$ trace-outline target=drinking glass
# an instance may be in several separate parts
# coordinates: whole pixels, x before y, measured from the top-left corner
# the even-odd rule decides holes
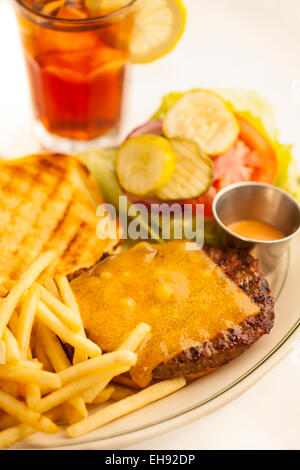
[[[29,0],[15,0],[15,7],[23,45],[33,104],[35,119],[35,131],[40,141],[47,149],[60,152],[75,152],[100,143],[107,145],[115,145],[118,138],[124,96],[126,92],[125,81],[126,70],[129,58],[129,45],[133,28],[136,0],[132,0],[119,9],[101,16],[91,17],[89,12],[79,0],[58,0],[49,2]]]

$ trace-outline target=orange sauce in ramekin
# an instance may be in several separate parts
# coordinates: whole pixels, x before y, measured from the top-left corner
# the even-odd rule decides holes
[[[285,238],[284,234],[276,228],[268,223],[257,220],[241,220],[228,225],[228,228],[233,232],[240,236],[253,240],[264,241],[270,241],[279,240]]]

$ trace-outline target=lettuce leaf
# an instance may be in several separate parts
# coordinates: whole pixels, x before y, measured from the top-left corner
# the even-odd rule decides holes
[[[296,162],[295,161],[291,161],[291,162],[288,169],[287,176],[284,177],[284,180],[279,182],[278,186],[290,193],[296,199],[300,202],[300,174],[299,169]]]
[[[77,154],[76,157],[87,167],[97,183],[106,202],[114,205],[118,210],[119,202],[119,196],[123,195],[123,192],[118,182],[115,171],[115,167],[116,149],[92,149],[83,153]]]
[[[166,95],[162,98],[161,106],[160,107],[157,111],[152,117],[151,119],[164,119],[168,110],[185,94],[182,92],[174,92]]]

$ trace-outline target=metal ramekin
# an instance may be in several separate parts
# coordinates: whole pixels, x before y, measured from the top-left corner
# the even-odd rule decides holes
[[[216,195],[213,204],[213,212],[215,219],[223,231],[228,245],[240,248],[255,249],[255,254],[259,259],[262,272],[267,274],[273,270],[278,264],[281,258],[285,252],[290,242],[300,231],[300,206],[296,200],[283,190],[269,184],[252,182],[232,184],[221,191]],[[253,219],[265,222],[273,226],[285,235],[285,238],[273,241],[261,241],[240,236],[230,230],[227,226],[233,223],[244,219]]]

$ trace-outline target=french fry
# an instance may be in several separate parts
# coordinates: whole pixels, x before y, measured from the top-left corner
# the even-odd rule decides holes
[[[47,278],[43,279],[43,285],[47,291],[48,291],[57,298],[60,299],[60,296],[59,291],[55,282],[53,278],[45,277]]]
[[[87,337],[86,336],[79,309],[78,305],[73,292],[71,288],[68,280],[65,275],[58,275],[55,277],[55,281],[58,287],[61,296],[64,302],[77,316],[81,324],[80,333],[83,337]],[[78,363],[83,362],[89,357],[77,348],[75,348],[73,360],[73,365]]]
[[[22,305],[18,326],[17,340],[18,340],[22,358],[27,360],[28,356],[28,352],[30,345],[31,334],[38,303],[41,293],[41,288],[38,284],[34,284],[29,290]]]
[[[19,441],[35,433],[34,429],[26,425],[22,424],[18,424],[16,419],[6,415],[11,420],[5,422],[9,425],[5,428],[1,428],[1,418],[0,421],[0,429],[4,429],[0,434],[0,450],[7,448],[12,446]],[[62,406],[59,406],[48,412],[44,415],[52,421],[56,422],[63,419],[64,415],[64,410]],[[9,429],[5,429],[8,427],[9,426]]]
[[[121,345],[118,349],[121,350],[127,350],[135,352],[139,346],[144,340],[145,338],[149,333],[151,329],[151,328],[148,324],[144,323],[141,323],[137,325],[137,326],[129,335],[128,337]]]
[[[4,297],[8,294],[8,290],[5,286],[1,285],[0,288],[0,297]]]
[[[0,417],[0,431],[4,430],[8,428],[16,425],[19,424],[19,421],[15,418],[5,413],[4,415]]]
[[[37,335],[44,348],[48,358],[51,362],[53,367],[56,372],[59,372],[71,366],[71,364],[64,351],[62,347],[60,342],[55,334],[44,325],[43,323],[39,322],[37,326]],[[79,397],[75,397],[68,402],[70,406],[66,408],[68,416],[72,416],[72,418],[75,413],[77,421],[81,419],[87,415],[87,411],[84,400]],[[72,414],[72,407],[75,410]]]
[[[82,396],[85,403],[90,404],[94,403],[94,401],[99,394],[105,389],[112,379],[112,377],[108,377],[107,381],[106,383],[102,381],[100,382],[90,389],[85,391]]]
[[[68,280],[66,276],[60,274],[55,277],[55,281],[58,287],[61,296],[65,304],[66,305],[75,313],[76,313],[79,318],[81,318],[79,308],[73,292],[71,288]]]
[[[10,330],[6,327],[4,331],[3,338],[6,348],[6,363],[9,364],[18,364],[21,358],[21,355],[18,343],[16,339]]]
[[[149,333],[152,327],[144,323],[140,323],[129,335],[125,342],[122,343],[118,349],[121,350],[126,350],[130,351],[135,352],[138,347]],[[86,403],[93,403],[96,397],[100,394],[103,389],[101,388],[101,384],[97,384],[92,390],[88,390],[84,393],[83,398]],[[110,381],[109,380],[103,388],[107,386]]]
[[[118,385],[114,384],[114,391],[111,397],[113,401],[119,401],[130,396],[134,395],[137,392],[132,389]]]
[[[16,418],[23,424],[25,424],[37,430],[50,434],[58,432],[57,426],[48,418],[42,416],[41,414],[34,410],[31,410],[25,406],[25,404],[0,390],[0,408],[4,410],[8,414]]]
[[[80,332],[82,324],[76,313],[73,312],[71,308],[70,308],[65,305],[58,299],[44,288],[45,287],[40,286],[41,290],[41,298],[47,306],[65,325],[75,332]]]
[[[0,275],[0,285],[4,284],[7,279],[7,277],[3,275]]]
[[[17,338],[18,332],[19,316],[16,310],[12,314],[8,325],[10,330],[11,330],[15,337]]]
[[[83,416],[85,417],[87,416],[87,412],[85,415],[82,415],[82,413],[74,407],[71,405],[72,400],[70,400],[64,404],[65,415],[67,420],[68,425],[69,424],[73,424],[80,421],[80,420],[84,419]],[[84,406],[85,404],[83,400]],[[75,399],[76,398],[72,399],[75,400]]]
[[[94,399],[93,404],[100,404],[104,403],[110,399],[114,393],[115,391],[115,387],[113,386],[108,386],[101,392],[100,392],[98,396]]]
[[[0,450],[7,448],[12,446],[17,442],[32,434],[35,431],[30,427],[26,425],[20,424],[19,425],[12,427],[1,432],[0,433]]]
[[[37,360],[35,359],[31,360],[20,360],[18,364],[20,366],[29,368],[33,368],[41,370],[43,368],[43,364]]]
[[[4,341],[0,341],[0,364],[5,364],[6,362],[6,347]]]
[[[48,418],[52,421],[56,422],[60,420],[65,420],[65,414],[64,405],[60,405],[60,406],[54,408],[44,414],[44,416]],[[20,421],[16,418],[5,413],[0,418],[0,431],[2,431],[13,426],[16,426],[20,424]],[[32,429],[32,433],[36,431]]]
[[[29,356],[27,357],[29,358],[22,360],[26,362],[27,361],[32,361],[33,359],[31,348],[32,347],[29,347],[27,355]]]
[[[0,388],[5,392],[15,397],[18,397],[20,394],[19,386],[16,382],[12,381],[0,380]]]
[[[36,332],[36,336],[38,340],[43,346],[45,353],[49,359],[54,370],[58,372],[66,368],[70,367],[71,364],[64,351],[59,340],[53,331],[52,331],[40,321],[39,321],[37,325]]]
[[[186,382],[185,378],[181,377],[164,381],[151,386],[135,394],[98,411],[81,421],[66,428],[67,434],[71,437],[78,437],[94,430],[122,416],[126,415],[143,407],[151,403],[167,396],[185,386]]]
[[[28,408],[32,409],[36,408],[38,404],[41,399],[41,392],[40,388],[36,385],[31,384],[27,384],[25,390],[25,397]]]
[[[7,290],[9,292],[16,283],[18,281],[16,281],[12,279],[6,279],[6,280],[3,284]]]
[[[83,337],[79,334],[73,332],[66,327],[51,311],[43,302],[39,301],[38,306],[37,313],[37,317],[51,330],[64,341],[79,349],[85,353],[90,357],[98,357],[101,353],[101,349],[94,343],[86,338]]]
[[[77,396],[73,398],[72,398],[65,404],[69,405],[69,407],[72,412],[73,409],[73,415],[76,415],[76,420],[80,420],[84,418],[88,415],[88,412],[84,401],[81,396]]]
[[[0,379],[26,384],[34,384],[40,386],[46,386],[51,388],[56,389],[61,387],[61,381],[58,375],[53,373],[48,372],[32,368],[32,369],[15,365],[6,364],[4,365],[0,365]]]
[[[12,288],[3,302],[0,306],[0,338],[2,338],[5,328],[8,324],[12,314],[18,303],[24,293],[32,284],[45,269],[54,259],[57,253],[50,251],[39,256],[37,260],[24,272],[20,279]]]
[[[81,377],[81,378],[64,386],[60,389],[55,391],[48,395],[42,398],[37,407],[36,410],[41,413],[45,413],[53,408],[62,404],[77,396],[81,396],[84,391],[94,386],[101,381],[106,382],[108,377],[122,374],[128,370],[128,367],[116,367],[116,368],[107,372],[107,370],[99,373]]]
[[[47,412],[43,415],[56,423],[59,421],[65,423],[66,421],[64,406],[65,405],[60,405],[52,409]]]
[[[85,375],[98,372],[102,370],[107,370],[109,373],[109,369],[114,367],[119,366],[131,367],[135,365],[137,359],[136,354],[130,351],[117,351],[97,357],[72,366],[59,372],[58,375],[61,380],[62,385],[67,384]]]
[[[43,364],[43,368],[44,370],[49,372],[53,372],[54,369],[53,368],[50,361],[47,356],[41,344],[39,343],[38,342],[35,346],[35,353],[37,360]]]

